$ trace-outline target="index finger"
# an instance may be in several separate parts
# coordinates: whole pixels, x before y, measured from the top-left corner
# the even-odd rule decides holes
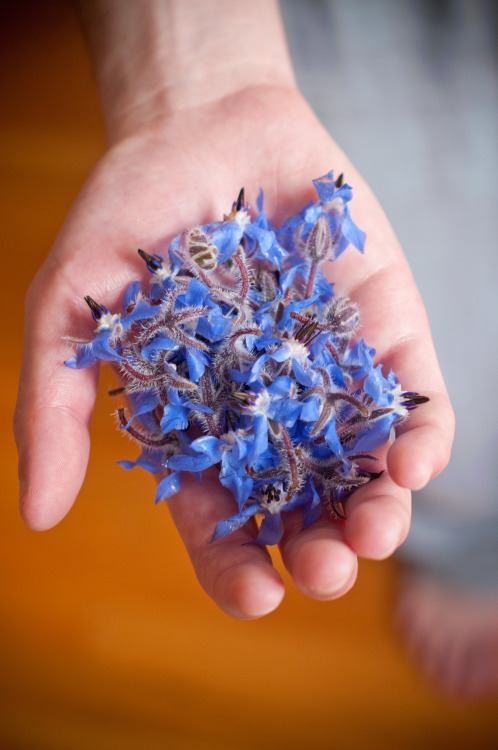
[[[57,284],[52,285],[50,298],[43,299],[43,274],[33,284],[27,298],[23,359],[14,424],[14,431],[19,454],[20,506],[22,516],[27,525],[36,530],[45,530],[57,524],[70,509],[83,482],[88,461],[90,443],[88,427],[96,395],[98,372],[96,367],[75,372],[65,367],[64,362],[72,353],[71,346],[62,339],[70,328],[66,312],[70,307],[57,292]]]

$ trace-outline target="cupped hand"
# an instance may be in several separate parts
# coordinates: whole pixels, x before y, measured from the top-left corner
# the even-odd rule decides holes
[[[19,451],[21,514],[30,528],[44,530],[58,523],[72,506],[84,479],[89,453],[88,426],[96,395],[97,367],[75,371],[63,365],[73,352],[65,337],[91,338],[92,326],[83,297],[89,295],[112,310],[118,310],[122,291],[128,283],[147,274],[136,251],[139,246],[151,254],[164,252],[169,240],[184,229],[221,218],[228,211],[241,186],[245,186],[247,200],[254,202],[260,186],[264,189],[266,212],[277,226],[314,196],[311,180],[333,169],[353,186],[352,216],[368,236],[364,257],[352,247],[325,269],[338,294],[349,296],[361,305],[362,337],[377,350],[376,360],[396,372],[404,389],[430,396],[430,402],[417,409],[401,427],[396,440],[384,453],[387,471],[378,479],[362,487],[347,502],[347,521],[336,522],[323,513],[322,519],[301,533],[299,519],[290,515],[281,546],[283,561],[298,588],[312,598],[326,600],[343,595],[356,581],[357,556],[376,559],[388,557],[406,538],[410,521],[410,490],[421,488],[448,463],[454,419],[437,362],[424,309],[406,261],[385,216],[368,187],[294,89],[264,87],[248,89],[192,111],[187,110],[115,143],[93,171],[69,214],[49,256],[30,287],[26,304],[25,349],[14,428]],[[276,608],[284,595],[284,586],[264,546],[243,544],[254,536],[250,525],[212,544],[207,543],[218,520],[234,513],[234,501],[219,483],[208,477],[201,487],[193,477],[185,477],[182,491],[167,502],[202,586],[222,609],[240,619],[258,617]]]

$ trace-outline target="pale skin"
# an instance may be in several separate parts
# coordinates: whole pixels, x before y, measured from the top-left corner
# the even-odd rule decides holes
[[[346,593],[355,583],[358,557],[378,559],[389,557],[407,536],[410,520],[410,490],[421,488],[448,463],[453,433],[453,415],[436,357],[425,312],[409,268],[386,218],[367,185],[316,119],[296,88],[275,3],[262,0],[251,4],[250,10],[225,0],[123,2],[106,0],[83,4],[111,146],[85,184],[41,270],[34,279],[27,298],[25,348],[15,427],[20,459],[20,510],[27,525],[39,531],[53,527],[68,513],[83,483],[89,455],[88,425],[95,400],[98,368],[74,371],[63,366],[72,351],[64,336],[90,338],[94,324],[82,298],[87,294],[117,312],[123,287],[136,278],[148,279],[136,248],[155,253],[159,245],[188,227],[223,217],[243,184],[253,205],[260,186],[264,187],[267,215],[277,225],[314,196],[311,181],[332,168],[354,187],[353,219],[368,234],[365,256],[351,248],[326,269],[338,293],[348,295],[362,306],[362,335],[377,351],[377,361],[396,372],[405,388],[431,397],[400,428],[399,437],[385,453],[387,470],[381,478],[365,486],[348,501],[346,523],[333,522],[328,515],[301,534],[299,516],[289,518],[281,548],[282,559],[297,587],[310,598],[329,601]],[[254,528],[249,526],[211,545],[207,544],[217,521],[234,513],[234,501],[212,475],[200,486],[195,478],[184,477],[182,492],[169,500],[170,511],[204,589],[225,612],[237,618],[257,618],[277,608],[284,595],[284,586],[265,548],[242,543],[254,537]]]

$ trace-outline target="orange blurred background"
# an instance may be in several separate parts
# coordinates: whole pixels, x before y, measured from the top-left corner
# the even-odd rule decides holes
[[[104,369],[92,428],[92,452],[87,478],[73,511],[56,529],[39,534],[26,529],[17,513],[16,456],[11,427],[21,355],[23,300],[30,280],[45,257],[69,208],[90,169],[106,147],[96,89],[72,4],[61,0],[2,4],[0,128],[3,335],[6,341],[0,365],[7,396],[0,405],[5,436],[1,471],[2,481],[0,565],[0,750],[182,749],[304,748],[354,750],[362,748],[495,748],[498,743],[497,702],[472,706],[444,699],[427,687],[407,658],[391,624],[396,572],[394,564],[362,562],[357,587],[343,599],[328,604],[310,601],[296,591],[282,570],[289,591],[279,610],[258,622],[236,622],[217,610],[198,585],[164,504],[154,508],[154,480],[140,469],[126,474],[115,461],[136,456],[135,448],[116,433],[106,392],[114,383],[111,373]]]

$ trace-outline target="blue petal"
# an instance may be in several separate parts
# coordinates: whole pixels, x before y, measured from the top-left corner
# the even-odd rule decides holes
[[[259,529],[258,537],[250,543],[254,544],[271,545],[278,544],[283,535],[283,523],[280,513],[273,515],[266,513]]]
[[[204,306],[208,300],[209,302],[210,292],[208,287],[197,279],[193,277],[189,282],[187,291],[185,295],[181,295],[182,302],[187,306]]]
[[[171,457],[167,462],[167,467],[177,470],[185,470],[193,472],[200,472],[210,467],[217,462],[216,458],[198,453],[199,454],[193,455],[179,454]]]
[[[280,270],[282,266],[282,262],[288,254],[287,252],[279,243],[274,232],[261,227],[256,224],[247,224],[244,231],[245,235],[253,239],[257,242],[257,247],[255,257],[260,260],[265,260],[273,264]]]
[[[209,358],[205,353],[205,352],[188,347],[186,350],[186,358],[189,371],[190,380],[195,383],[197,383],[204,373],[206,367],[210,362]]]
[[[266,416],[262,415],[256,415],[254,418],[254,435],[251,452],[248,461],[249,466],[253,467],[259,456],[265,452],[268,446],[268,425]]]
[[[171,350],[178,348],[178,344],[173,340],[163,335],[160,335],[155,338],[141,350],[142,358],[147,361],[154,361],[160,352],[167,350]]]
[[[160,449],[155,449],[145,448],[137,459],[133,461],[129,460],[118,461],[117,463],[123,468],[128,471],[138,466],[153,474],[163,470],[164,466],[162,462],[161,451]]]
[[[390,384],[388,380],[386,380],[382,374],[382,365],[379,365],[370,371],[364,382],[363,389],[367,394],[371,396],[377,406],[388,406],[390,402],[388,398],[388,392],[390,389]]]
[[[316,384],[319,378],[318,374],[310,367],[304,367],[297,359],[293,359],[292,363],[293,371],[297,381],[302,385],[306,387],[310,387]]]
[[[331,299],[334,295],[333,289],[335,285],[329,281],[321,270],[320,267],[317,271],[314,284],[314,291],[319,293],[319,303],[323,305]]]
[[[291,355],[289,348],[283,346],[279,346],[276,350],[268,354],[268,357],[280,363],[285,361],[289,359]]]
[[[296,233],[299,234],[299,230],[303,223],[304,219],[304,213],[313,203],[311,200],[300,212],[286,221],[279,231],[277,231],[277,237],[280,243],[285,247],[290,249],[294,248]]]
[[[211,543],[227,535],[232,533],[243,526],[247,521],[257,513],[261,511],[261,509],[258,503],[254,503],[236,514],[228,518],[217,523],[213,535],[209,541]]]
[[[196,332],[200,335],[212,342],[221,341],[232,328],[232,320],[224,316],[222,310],[218,307],[213,307],[208,314],[207,317],[200,317],[197,324]]]
[[[296,274],[298,273],[301,275],[308,267],[308,263],[302,262],[302,263],[293,265],[281,274],[279,286],[283,293],[290,287],[294,288]]]
[[[158,314],[159,310],[158,306],[149,304],[146,300],[140,299],[135,305],[132,311],[122,318],[122,322],[123,328],[127,329],[130,328],[132,323],[136,321],[148,319],[155,317]]]
[[[158,485],[155,498],[155,504],[170,497],[178,492],[181,487],[181,472],[173,472],[164,478]]]
[[[228,369],[228,373],[230,377],[234,382],[243,383],[248,383],[248,380],[250,373],[243,373],[237,370],[233,369]]]
[[[310,397],[304,401],[300,415],[300,418],[302,421],[313,422],[317,420],[319,416],[320,406],[320,401],[318,396],[315,395]]]
[[[317,521],[320,517],[322,513],[322,506],[320,497],[315,489],[313,478],[309,477],[309,484],[311,492],[311,499],[301,507],[303,522],[303,529]]]
[[[327,444],[332,451],[336,456],[343,456],[343,448],[337,435],[336,428],[336,417],[334,416],[328,423],[325,430],[324,436]]]
[[[159,398],[157,392],[153,389],[148,391],[142,392],[135,394],[131,393],[129,397],[132,410],[132,415],[128,423],[124,429],[128,428],[136,417],[153,411],[159,403]]]
[[[110,330],[105,330],[100,332],[92,342],[83,345],[78,348],[76,355],[65,362],[66,366],[75,369],[80,369],[89,367],[96,363],[98,360],[122,362],[122,358],[110,344],[110,339],[113,332]]]
[[[123,359],[110,344],[110,340],[112,332],[108,330],[100,332],[92,343],[92,355],[102,360],[121,362]]]
[[[295,389],[295,383],[293,379],[289,376],[278,376],[266,389],[273,395],[282,397],[289,396],[293,388]]]
[[[319,199],[323,203],[328,203],[333,197],[337,190],[333,176],[333,171],[331,170],[325,175],[312,181]]]
[[[123,300],[122,304],[124,313],[127,313],[127,310],[130,304],[134,303],[140,291],[141,286],[139,281],[134,281],[129,285],[125,291],[123,296]]]
[[[357,436],[357,441],[354,446],[355,452],[370,451],[385,444],[389,439],[390,433],[394,418],[394,414],[389,414],[375,421],[371,427],[361,430]]]
[[[171,242],[168,249],[168,253],[172,275],[176,276],[181,269],[183,264],[183,260],[177,251],[179,250],[180,243],[183,233],[179,233]]]
[[[264,354],[260,355],[253,365],[252,364],[249,380],[248,382],[251,383],[259,379],[260,374],[263,366],[269,359],[270,355]]]
[[[373,358],[375,354],[375,349],[368,347],[363,338],[360,338],[352,348],[348,349],[344,358],[344,363],[354,368],[353,375],[356,378],[360,378],[369,373],[373,367]]]
[[[194,411],[196,411],[208,414],[212,414],[214,413],[212,409],[201,403],[196,403],[192,401],[187,398],[183,399],[183,405]]]
[[[271,327],[267,327],[260,336],[254,337],[253,346],[259,351],[263,350],[270,346],[274,344],[282,344],[282,337],[277,337],[272,335]]]
[[[219,249],[218,262],[224,262],[230,258],[237,250],[243,235],[243,231],[239,223],[235,221],[224,221],[212,233],[210,238]]]
[[[242,437],[236,432],[231,432],[230,434],[233,438],[235,443],[232,449],[232,453],[235,460],[241,460],[245,459],[252,449],[253,443],[253,439],[246,435]]]
[[[275,401],[272,405],[271,418],[278,422],[287,428],[293,427],[298,419],[302,409],[302,404],[296,399],[283,399]]]
[[[92,366],[97,360],[97,358],[92,356],[91,344],[79,346],[77,352],[77,353],[67,360],[64,361],[64,364],[71,369],[83,369]]]
[[[287,305],[285,307],[281,318],[278,324],[279,330],[290,330],[294,328],[295,323],[291,316],[291,312],[300,312],[318,302],[320,297],[320,294],[316,294],[311,297],[304,300],[292,301]]]
[[[231,451],[227,451],[223,454],[222,461],[222,466],[219,477],[221,483],[230,490],[236,499],[240,509],[245,504],[252,492],[254,482],[240,462],[236,460]]]
[[[333,383],[338,386],[342,388],[347,389],[346,383],[344,379],[344,374],[341,368],[334,362],[327,365],[326,369]]]
[[[279,290],[276,295],[272,300],[268,301],[261,306],[258,310],[255,310],[253,316],[255,321],[259,326],[266,312],[271,309],[271,307],[282,299],[283,299],[283,293]]]
[[[262,189],[260,188],[257,198],[256,203],[257,208],[260,214],[264,213],[264,193]]]
[[[343,224],[342,232],[347,241],[355,247],[362,253],[364,252],[366,233],[359,229],[349,216],[349,212],[347,212],[346,218]]]
[[[202,453],[213,458],[213,463],[216,463],[221,460],[223,453],[223,448],[228,445],[228,441],[223,441],[216,437],[207,435],[209,436],[204,436],[195,440],[190,444],[190,448],[198,453]]]
[[[163,417],[160,424],[162,433],[165,434],[173,429],[182,430],[186,429],[188,426],[188,410],[182,406],[178,406],[173,404],[169,404],[164,407]]]

